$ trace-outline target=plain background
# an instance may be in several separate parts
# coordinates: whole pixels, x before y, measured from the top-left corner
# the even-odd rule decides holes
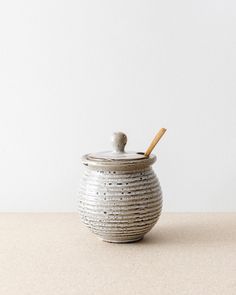
[[[78,186],[82,171],[80,156],[87,152],[110,149],[110,136],[113,131],[124,131],[128,136],[127,150],[144,151],[160,127],[166,127],[168,132],[156,150],[158,160],[154,167],[162,185],[165,211],[236,211],[236,154],[236,5],[234,0],[126,1],[62,1],[58,0],[22,1],[1,1],[0,8],[0,211],[75,211]]]

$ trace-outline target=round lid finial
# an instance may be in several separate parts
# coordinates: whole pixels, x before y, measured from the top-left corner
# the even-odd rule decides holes
[[[124,133],[120,132],[116,132],[114,133],[113,133],[112,137],[111,137],[113,149],[113,152],[118,153],[124,153],[124,149],[127,142],[127,137]]]

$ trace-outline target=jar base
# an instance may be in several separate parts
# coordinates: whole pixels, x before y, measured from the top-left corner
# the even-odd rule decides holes
[[[143,236],[140,237],[132,239],[122,240],[116,240],[103,238],[99,238],[103,241],[109,243],[115,243],[119,244],[128,243],[132,243],[140,241],[143,239]]]

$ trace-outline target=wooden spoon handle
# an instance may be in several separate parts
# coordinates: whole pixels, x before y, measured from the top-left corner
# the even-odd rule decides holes
[[[166,131],[168,129],[162,128],[161,128],[154,138],[146,151],[144,155],[148,157],[151,153],[153,149],[154,149],[156,145],[162,137]]]

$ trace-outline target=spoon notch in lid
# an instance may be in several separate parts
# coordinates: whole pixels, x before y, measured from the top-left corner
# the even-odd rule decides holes
[[[150,157],[149,156],[153,150],[164,134],[167,130],[168,129],[162,128],[161,128],[152,141],[148,148],[144,154],[146,157]]]

